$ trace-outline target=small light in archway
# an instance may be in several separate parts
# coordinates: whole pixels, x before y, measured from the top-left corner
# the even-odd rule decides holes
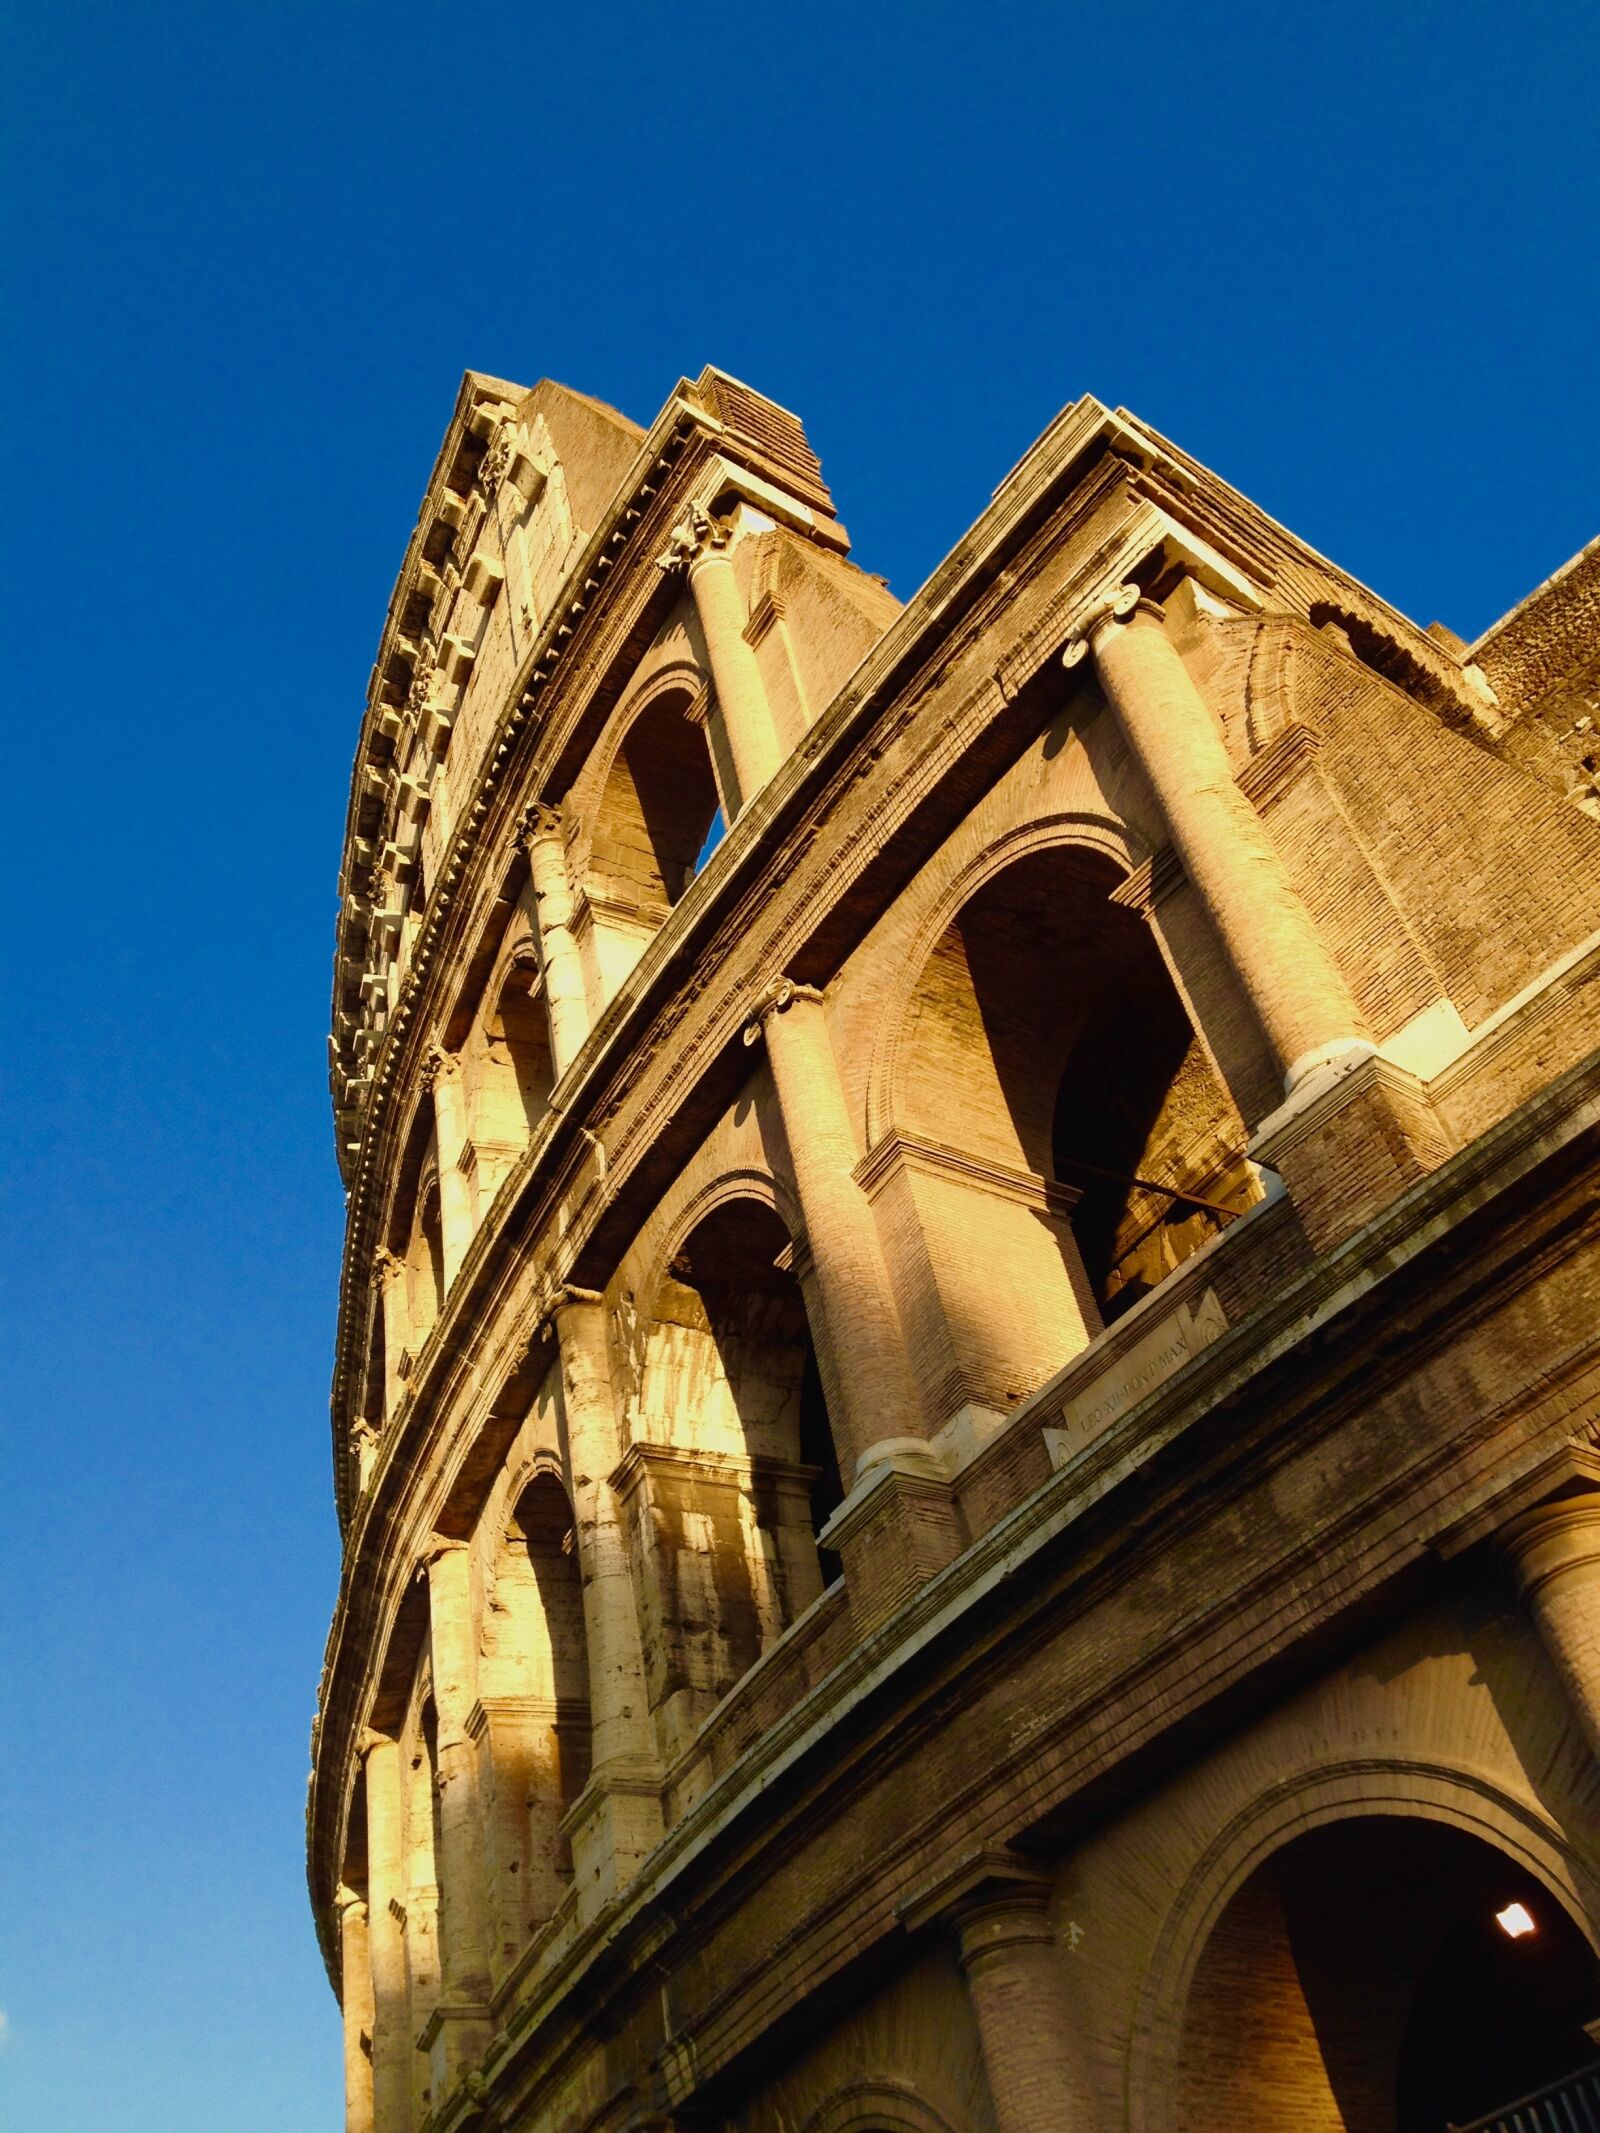
[[[1534,1918],[1521,1902],[1512,1902],[1495,1914],[1496,1922],[1509,1938],[1518,1939],[1534,1933],[1536,1929]]]

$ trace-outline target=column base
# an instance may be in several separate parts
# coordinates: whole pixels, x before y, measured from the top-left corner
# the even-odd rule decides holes
[[[864,1455],[850,1491],[818,1535],[818,1546],[835,1550],[840,1556],[852,1619],[858,1636],[865,1636],[959,1553],[961,1544],[946,1461],[934,1447],[920,1440],[900,1439],[873,1447]]]
[[[418,2037],[418,2046],[429,2058],[434,2113],[447,2096],[484,2055],[496,2031],[489,2008],[480,2002],[442,2002],[433,2010]]]
[[[1251,1158],[1279,1172],[1312,1246],[1323,1252],[1337,1245],[1445,1159],[1450,1147],[1419,1078],[1374,1052],[1357,1050],[1305,1074],[1284,1104],[1261,1123],[1247,1147]]]
[[[652,1764],[617,1760],[594,1772],[559,1826],[571,1849],[578,1924],[585,1924],[630,1883],[664,1833],[660,1773]]]

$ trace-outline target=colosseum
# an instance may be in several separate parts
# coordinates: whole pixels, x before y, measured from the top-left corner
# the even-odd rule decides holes
[[[1472,642],[1407,619],[1133,416],[1085,397],[1064,409],[908,605],[856,562],[800,420],[711,368],[675,389],[649,429],[566,387],[465,376],[384,621],[357,753],[339,890],[331,1085],[349,1207],[332,1409],[342,1573],[313,1742],[308,1874],[323,1956],[343,2008],[348,2133],[1444,2133],[1592,2124],[1600,2104],[1600,543]]]

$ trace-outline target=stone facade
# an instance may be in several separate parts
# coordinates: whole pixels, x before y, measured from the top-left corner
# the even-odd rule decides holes
[[[1600,840],[1587,740],[1599,651],[1593,549],[1474,646],[1400,616],[1126,412],[1067,407],[908,606],[858,568],[799,421],[715,369],[678,387],[649,431],[562,387],[466,377],[384,625],[352,786],[337,946],[332,1088],[349,1211],[334,1396],[334,1466],[345,1559],[314,1738],[308,1869],[323,1952],[345,2012],[349,2133],[588,2133],[670,2123],[744,2133],[1062,2133],[1299,2126],[1404,2133],[1489,2111],[1587,2052],[1600,1912]],[[1483,1922],[1513,1896],[1536,1918],[1528,1956]]]

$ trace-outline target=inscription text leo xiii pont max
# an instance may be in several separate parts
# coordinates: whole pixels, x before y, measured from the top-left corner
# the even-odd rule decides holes
[[[1053,1466],[1060,1467],[1081,1447],[1124,1415],[1228,1329],[1226,1318],[1215,1291],[1208,1289],[1192,1304],[1185,1302],[1107,1365],[1083,1390],[1063,1403],[1060,1426],[1043,1431]]]

